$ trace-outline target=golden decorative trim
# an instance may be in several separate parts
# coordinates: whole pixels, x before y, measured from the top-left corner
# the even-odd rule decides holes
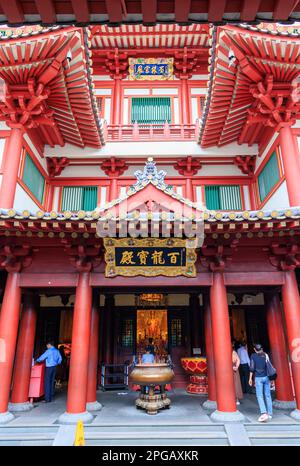
[[[163,276],[173,277],[177,276],[196,277],[196,268],[195,264],[197,257],[196,250],[189,246],[189,239],[167,238],[162,239],[150,238],[143,239],[125,238],[104,238],[105,256],[106,267],[105,270],[105,276],[111,278],[119,275],[127,277],[141,276],[150,277],[162,275]],[[139,248],[148,247],[167,248],[182,247],[186,248],[186,266],[162,266],[117,266],[115,263],[115,247],[135,247]],[[190,242],[190,246],[192,246],[193,242]]]

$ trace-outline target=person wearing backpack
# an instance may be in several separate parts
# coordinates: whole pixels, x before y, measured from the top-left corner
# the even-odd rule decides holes
[[[255,378],[256,395],[261,414],[258,420],[260,422],[266,422],[272,419],[273,413],[272,401],[270,389],[271,388],[271,384],[270,380],[275,380],[276,376],[276,371],[272,365],[268,356],[264,351],[261,344],[255,344],[254,349],[255,353],[252,354],[250,360],[250,369],[249,384],[252,388],[253,382],[253,373]]]

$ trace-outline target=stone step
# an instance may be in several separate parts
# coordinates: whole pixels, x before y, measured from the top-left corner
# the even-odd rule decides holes
[[[300,445],[300,425],[294,424],[269,424],[265,425],[257,424],[251,424],[245,426],[249,439],[252,445],[255,446],[271,445],[284,446]]]
[[[226,438],[222,439],[221,438],[199,439],[191,439],[193,440],[185,439],[154,439],[156,440],[151,439],[139,439],[138,441],[134,439],[120,440],[114,440],[88,439],[86,441],[86,446],[152,446],[187,446],[191,447],[200,446],[229,446],[229,442]]]
[[[90,434],[94,433],[105,432],[126,432],[124,433],[133,432],[153,432],[153,429],[160,434],[168,433],[173,432],[186,432],[207,433],[225,433],[224,426],[220,425],[191,425],[193,424],[185,425],[170,425],[168,424],[164,425],[156,424],[151,425],[126,425],[128,426],[120,425],[116,426],[108,425],[104,426],[98,425],[86,425],[84,428],[85,432]]]
[[[115,431],[117,432],[89,432],[85,431],[85,438],[88,439],[146,439],[152,438],[150,439],[196,439],[227,438],[227,435],[223,432],[167,432],[161,433],[163,432],[143,431],[145,432],[136,431],[128,432],[130,433]]]

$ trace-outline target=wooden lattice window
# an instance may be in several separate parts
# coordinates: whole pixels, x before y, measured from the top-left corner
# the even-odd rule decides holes
[[[265,199],[275,186],[280,179],[280,175],[278,163],[277,156],[276,152],[273,153],[258,177],[258,183],[260,198],[261,202]]]
[[[183,330],[182,319],[179,318],[175,318],[171,320],[171,331],[170,342],[172,347],[176,347],[184,345],[183,344]]]
[[[63,188],[62,195],[61,211],[78,211],[80,210],[89,211],[94,210],[97,206],[98,190],[98,186],[69,186]]]
[[[206,98],[203,96],[201,97],[200,98],[200,106],[201,116],[204,110],[205,102]]]
[[[164,124],[166,121],[171,124],[171,101],[170,97],[133,97],[131,101],[131,122],[134,123],[136,122],[142,124]]]
[[[236,185],[210,185],[205,187],[205,194],[206,208],[210,210],[241,210],[242,206],[240,186]]]
[[[23,182],[30,191],[41,204],[43,201],[44,194],[45,180],[43,176],[34,162],[30,156],[26,153],[24,169],[22,179]]]
[[[134,338],[134,334],[133,319],[127,318],[121,320],[121,333],[120,331],[121,345],[123,347],[133,347]]]
[[[102,117],[103,109],[103,97],[97,97],[96,100],[98,111],[99,118],[100,117]]]

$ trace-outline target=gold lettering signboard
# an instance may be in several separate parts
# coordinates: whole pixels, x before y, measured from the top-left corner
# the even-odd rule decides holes
[[[157,239],[150,238],[144,239],[122,238],[104,238],[106,268],[105,273],[106,277],[123,276],[131,277],[140,275],[145,276],[158,276],[160,275],[173,277],[177,276],[196,277],[196,272],[195,262],[197,257],[195,249],[189,247],[188,240],[175,238]]]

